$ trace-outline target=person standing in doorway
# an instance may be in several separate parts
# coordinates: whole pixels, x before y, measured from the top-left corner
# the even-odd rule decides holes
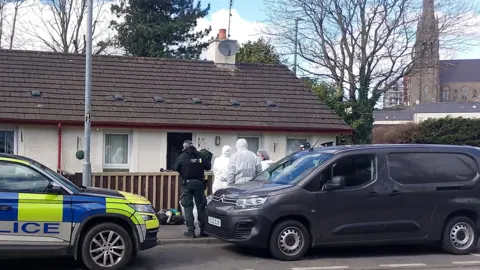
[[[227,187],[227,171],[232,149],[229,145],[225,145],[222,149],[222,155],[216,158],[214,161],[212,169],[214,175],[214,179],[212,187],[212,194],[214,194],[217,190],[222,189]]]
[[[234,154],[232,156],[229,163],[227,173],[227,178],[228,186],[247,182],[251,180],[255,177],[262,172],[261,161],[256,155],[256,154],[248,150],[248,142],[244,139],[238,139],[236,145],[237,152]]]
[[[206,236],[204,231],[206,214],[205,209],[207,201],[204,191],[206,190],[207,184],[205,177],[204,171],[212,169],[209,161],[204,159],[194,146],[192,141],[188,140],[183,143],[183,151],[177,159],[174,165],[174,169],[179,173],[182,189],[181,202],[185,210],[185,215],[187,231],[183,234],[188,237],[195,238],[195,230],[193,210],[194,206],[193,200],[195,200],[198,216],[198,221],[200,229],[200,237]]]
[[[259,157],[261,161],[262,171],[264,171],[274,163],[270,158],[268,153],[267,151],[263,149],[259,149],[257,152],[257,156]]]

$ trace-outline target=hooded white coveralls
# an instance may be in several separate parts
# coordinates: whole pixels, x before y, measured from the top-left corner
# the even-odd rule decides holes
[[[227,183],[227,171],[232,149],[229,145],[225,145],[222,149],[222,155],[218,157],[215,159],[213,164],[212,169],[214,175],[214,179],[212,187],[212,189],[213,195],[217,190],[221,189],[226,188],[228,184]]]
[[[227,177],[227,181],[229,186],[234,184],[238,184],[247,182],[251,180],[255,177],[262,172],[262,168],[260,159],[258,158],[256,154],[248,150],[248,145],[246,139],[238,139],[236,145],[237,152],[232,155],[228,166]]]

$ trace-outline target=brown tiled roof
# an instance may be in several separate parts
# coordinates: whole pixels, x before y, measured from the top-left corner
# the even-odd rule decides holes
[[[92,108],[92,125],[125,125],[132,126],[213,128],[256,130],[328,131],[332,132],[350,130],[343,120],[325,105],[284,66],[240,64],[233,70],[217,67],[210,61],[196,61],[125,57],[117,56],[93,56]],[[10,121],[38,123],[60,121],[64,123],[83,124],[84,114],[84,81],[85,55],[42,52],[0,50],[0,122]],[[32,97],[31,90],[38,90],[42,92],[42,97]],[[268,107],[265,103],[266,99],[276,103],[278,107]],[[161,96],[166,102],[155,103],[153,96]],[[123,96],[124,101],[115,101],[113,97],[116,93]],[[238,100],[241,106],[231,106],[230,99]],[[200,98],[203,104],[194,104],[190,98]]]

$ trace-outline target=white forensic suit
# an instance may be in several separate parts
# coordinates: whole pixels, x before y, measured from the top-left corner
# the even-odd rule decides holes
[[[228,184],[227,183],[227,171],[232,149],[229,145],[225,145],[222,149],[222,153],[220,157],[215,158],[212,168],[213,173],[214,175],[214,179],[212,187],[212,189],[213,195],[217,190],[221,189],[226,188]]]
[[[227,181],[229,186],[235,184],[239,184],[247,182],[251,180],[255,177],[262,172],[261,160],[257,156],[256,154],[248,150],[248,145],[246,139],[238,139],[236,145],[237,152],[232,155],[228,166],[227,175]]]

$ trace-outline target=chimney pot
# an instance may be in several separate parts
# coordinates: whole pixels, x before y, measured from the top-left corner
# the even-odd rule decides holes
[[[228,39],[226,37],[226,29],[219,29],[218,38],[220,40],[224,40]]]

